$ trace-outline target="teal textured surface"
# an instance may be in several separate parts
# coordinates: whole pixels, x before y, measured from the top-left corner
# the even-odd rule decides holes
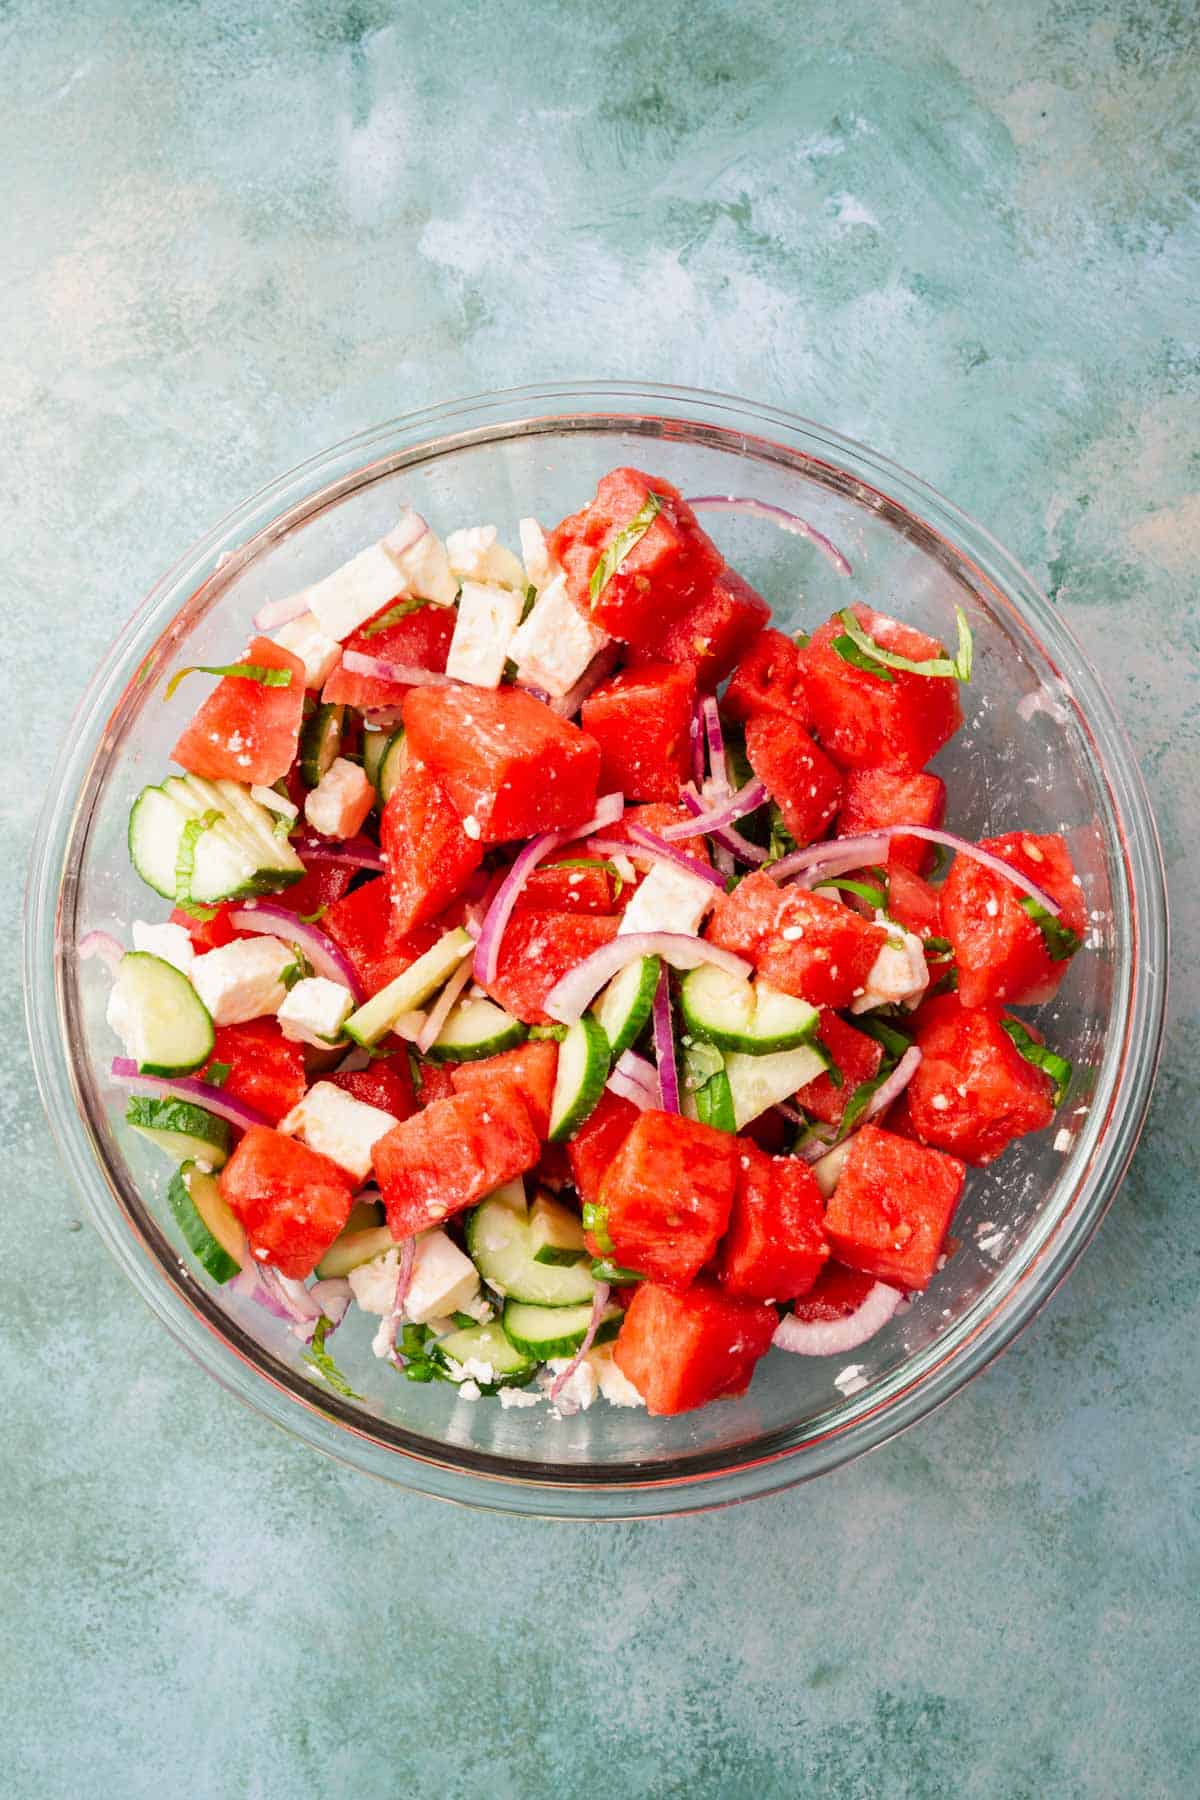
[[[594,1787],[629,1795],[1179,1796],[1195,1785],[1196,1518],[1196,1066],[1200,1061],[1194,827],[1200,729],[1197,110],[1200,28],[1192,8],[1137,3],[793,7],[675,0],[635,15],[594,5],[159,4],[13,2],[0,16],[6,185],[0,592],[11,739],[0,891],[14,917],[48,750],[102,649],[149,584],[205,526],[271,474],[370,422],[453,394],[551,376],[637,375],[741,391],[828,421],[916,468],[1009,544],[1058,602],[1109,683],[1141,757],[1164,836],[1176,943],[1168,1049],[1149,1131],[1107,1222],[1065,1289],[998,1365],[909,1436],[815,1486],[723,1514],[652,1525],[559,1527],[458,1512],[372,1484],[319,1460],[244,1411],[181,1357],[76,1218],[20,1048],[0,1087],[7,1164],[3,1225],[9,1438],[0,1596],[5,1792],[221,1797],[491,1793],[523,1800]],[[0,948],[7,1041],[23,1044],[13,935]]]

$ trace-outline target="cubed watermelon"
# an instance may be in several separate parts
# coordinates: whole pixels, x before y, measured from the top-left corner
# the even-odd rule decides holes
[[[410,758],[400,775],[382,812],[380,839],[391,893],[395,928],[403,934],[437,916],[460,895],[484,857],[481,841],[469,835],[444,786],[428,768]]]
[[[769,627],[758,634],[739,661],[723,697],[721,707],[724,717],[735,723],[748,723],[750,719],[766,714],[778,714],[807,729],[811,724],[811,711],[804,682],[802,657],[794,639]]]
[[[550,1114],[558,1062],[558,1044],[552,1041],[526,1042],[499,1055],[451,1067],[453,1087],[456,1092],[487,1094],[497,1080],[508,1080],[514,1085],[525,1103],[530,1119],[539,1138],[545,1139],[549,1136]]]
[[[563,520],[549,535],[549,549],[565,570],[570,597],[581,613],[610,635],[637,646],[659,639],[666,621],[682,615],[706,593],[723,567],[723,557],[696,521],[695,514],[670,483],[628,467],[611,470],[600,482],[594,500],[582,511]],[[659,511],[595,597],[590,592],[591,577],[606,550],[649,505],[651,493],[659,499]]]
[[[240,1024],[216,1027],[212,1059],[198,1077],[204,1081],[213,1065],[228,1071],[220,1085],[222,1094],[256,1110],[274,1126],[302,1099],[306,1088],[304,1046],[286,1039],[274,1017],[263,1017]]]
[[[566,830],[585,821],[594,810],[601,751],[592,738],[525,691],[511,687],[494,690],[457,686],[413,689],[406,698],[403,710],[410,758],[425,764],[440,780],[469,833],[485,844],[525,838],[546,830]]]
[[[894,920],[923,939],[941,936],[939,891],[922,877],[914,873],[902,863],[892,862],[888,867],[889,902],[888,913]]]
[[[748,1142],[739,1145],[737,1187],[728,1227],[720,1248],[718,1264],[719,1279],[726,1294],[766,1302],[787,1300],[809,1291],[829,1254],[823,1227],[824,1203],[811,1169],[797,1157],[769,1157]]]
[[[270,1263],[285,1276],[301,1281],[307,1277],[344,1227],[354,1200],[349,1178],[335,1162],[278,1131],[256,1126],[247,1130],[219,1176],[222,1195],[245,1229],[253,1258]]]
[[[851,1096],[860,1084],[873,1078],[879,1067],[883,1054],[882,1044],[844,1022],[835,1011],[827,1009],[821,1012],[818,1035],[840,1073],[841,1085],[836,1085],[828,1071],[797,1092],[794,1103],[812,1117],[830,1125],[839,1125]]]
[[[582,1200],[595,1204],[599,1199],[601,1184],[608,1169],[640,1115],[639,1110],[633,1103],[606,1089],[596,1106],[568,1143],[567,1150],[573,1182]]]
[[[909,823],[935,828],[940,827],[945,813],[946,789],[941,777],[925,772],[906,774],[883,769],[854,769],[846,774],[837,824],[837,836],[846,837],[867,833],[883,827]],[[913,836],[892,838],[886,859],[893,866],[901,864],[919,875],[931,866],[936,854],[936,846]]]
[[[690,670],[700,691],[711,692],[735,665],[770,617],[769,604],[734,570],[726,565],[714,578],[711,585],[683,613],[666,619],[659,630],[651,632],[639,647],[631,647],[629,661],[635,665],[643,661],[666,662]]]
[[[326,861],[315,861],[308,865],[306,875],[297,883],[272,896],[272,903],[298,915],[310,915],[330,906],[347,893],[355,873],[351,867]]]
[[[696,1282],[686,1293],[678,1293],[648,1281],[636,1286],[613,1352],[616,1364],[643,1397],[652,1417],[678,1414],[745,1391],[757,1362],[769,1349],[778,1319],[772,1307],[730,1297],[711,1282]]]
[[[840,1321],[856,1312],[876,1284],[875,1276],[849,1269],[830,1258],[824,1265],[816,1282],[807,1293],[795,1301],[791,1310],[798,1320],[808,1323],[826,1323]]]
[[[801,848],[820,838],[837,811],[842,791],[841,773],[803,726],[776,713],[763,713],[751,719],[745,729],[746,755],[755,774],[763,781],[772,799],[778,804],[787,829]]]
[[[511,917],[501,944],[496,977],[486,986],[489,994],[500,1005],[527,1024],[552,1024],[543,1002],[553,986],[565,974],[616,935],[620,919],[614,916],[528,911]]]
[[[1012,1004],[1038,1004],[1054,996],[1070,961],[1072,935],[1077,946],[1086,929],[1086,909],[1069,852],[1061,836],[1012,832],[981,841],[981,847],[1021,871],[1061,906],[1060,919],[1043,929],[1025,910],[1023,890],[970,857],[957,855],[941,891],[941,931],[953,946],[959,974],[958,993],[963,1006],[973,1007],[1003,1001]],[[1052,955],[1048,939],[1053,938],[1059,954]]]
[[[712,1256],[728,1222],[736,1185],[738,1144],[731,1135],[677,1115],[650,1110],[642,1113],[625,1139],[601,1183],[598,1205],[615,1260],[671,1288],[686,1288]]]
[[[367,625],[347,639],[342,649],[381,660],[437,672],[444,672],[457,616],[452,608],[427,602],[394,623],[380,628],[378,623],[396,604],[391,601]],[[321,697],[325,703],[342,703],[364,710],[393,709],[399,707],[410,690],[407,685],[349,672],[339,661],[327,680]]]
[[[842,1008],[864,989],[872,964],[886,942],[886,931],[835,900],[794,886],[779,888],[767,872],[760,871],[748,876],[729,894],[718,899],[706,933],[713,943],[749,959],[770,984],[820,1007]]]
[[[408,935],[398,931],[393,913],[390,886],[386,875],[370,880],[330,906],[320,923],[322,928],[346,954],[368,998],[378,992],[436,943],[443,933],[436,922],[420,926]]]
[[[192,774],[209,780],[228,779],[241,783],[271,785],[287,774],[296,757],[305,692],[305,669],[301,660],[267,637],[254,637],[238,662],[285,672],[291,677],[286,686],[270,686],[261,681],[241,676],[225,676],[201,706],[174,746],[172,758]]]
[[[438,1224],[535,1166],[541,1145],[522,1098],[510,1081],[495,1081],[488,1093],[459,1093],[432,1103],[391,1129],[374,1146],[375,1172],[386,1206],[388,1228],[397,1241]]]
[[[909,1115],[918,1139],[978,1167],[993,1162],[1015,1138],[1046,1128],[1053,1121],[1055,1085],[1050,1077],[1022,1056],[1002,1026],[1003,1013],[999,1007],[964,1008],[955,994],[948,994],[925,1002],[915,1017],[915,1040],[923,1059],[907,1090]]]
[[[597,857],[583,845],[567,845],[558,850],[528,878],[517,896],[514,912],[557,912],[591,914],[611,914],[615,909],[615,884],[609,872]],[[573,862],[578,864],[590,862],[595,866],[568,866]]]
[[[197,955],[221,947],[246,934],[236,931],[230,921],[230,915],[240,908],[241,900],[221,904],[212,909],[204,908],[206,915],[211,909],[211,917],[199,918],[175,907],[169,916],[169,922],[179,925],[187,931]],[[280,897],[274,894],[273,901]]]
[[[828,754],[844,769],[883,768],[911,772],[921,770],[961,725],[962,717],[957,680],[888,669],[885,675],[872,673],[845,660],[831,645],[845,633],[838,615],[819,628],[803,651],[804,678],[816,731]],[[851,609],[863,630],[883,648],[917,662],[945,656],[944,648],[924,633],[860,604]]]
[[[388,1113],[398,1120],[408,1118],[417,1110],[417,1106],[406,1046],[397,1049],[389,1056],[375,1061],[367,1068],[324,1075],[322,1079],[341,1088],[354,1098]]]
[[[604,837],[629,841],[629,828],[635,824],[643,829],[661,835],[667,827],[688,821],[693,816],[684,805],[677,804],[655,803],[647,805],[628,807],[619,821],[604,830]],[[703,835],[675,841],[675,848],[692,858],[707,864],[711,863],[708,841]],[[627,888],[622,896],[622,901],[628,900],[629,892]]]
[[[599,790],[623,793],[627,801],[675,802],[690,772],[690,730],[697,691],[690,671],[656,663],[625,670],[600,684],[583,703],[581,717],[582,728],[599,744],[601,753]]]
[[[948,1227],[960,1195],[965,1175],[963,1162],[942,1152],[908,1141],[875,1126],[865,1124],[852,1139],[849,1153],[826,1213],[825,1228],[833,1255],[845,1265],[907,1290],[923,1290],[935,1272]]]
[[[419,1105],[423,1108],[452,1097],[458,1092],[454,1082],[455,1065],[421,1060],[419,1067],[419,1082],[417,1093]]]

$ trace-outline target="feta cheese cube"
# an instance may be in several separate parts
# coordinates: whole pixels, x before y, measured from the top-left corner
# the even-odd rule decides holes
[[[306,688],[318,690],[323,686],[340,657],[340,645],[334,638],[326,634],[310,610],[287,622],[272,635],[273,641],[300,658],[304,664]]]
[[[525,585],[525,572],[520,561],[503,545],[497,542],[497,529],[493,524],[454,531],[448,535],[445,548],[450,567],[461,583],[468,580],[522,589]]]
[[[586,1359],[595,1374],[601,1394],[610,1404],[621,1407],[643,1406],[645,1402],[642,1396],[615,1363],[612,1343],[607,1343],[590,1350]]]
[[[519,622],[523,606],[523,596],[518,590],[467,580],[463,584],[457,620],[446,664],[446,675],[485,688],[497,688],[502,678],[511,640]]]
[[[561,566],[550,552],[546,537],[538,521],[530,516],[519,520],[519,535],[522,556],[528,580],[539,592],[563,573]]]
[[[399,1249],[392,1249],[350,1270],[347,1278],[354,1298],[361,1310],[384,1317],[391,1311],[395,1296],[399,1264]]]
[[[929,979],[922,940],[914,934],[897,926],[884,915],[877,913],[877,921],[887,926],[890,937],[878,954],[868,974],[863,992],[850,1002],[850,1011],[858,1014],[892,1002],[915,1007],[927,988]]]
[[[653,866],[626,907],[617,935],[659,931],[695,937],[719,890],[710,883],[670,864],[662,863]]]
[[[331,1082],[318,1081],[280,1123],[278,1129],[285,1134],[298,1136],[310,1149],[328,1157],[360,1182],[365,1181],[371,1170],[373,1146],[399,1122],[392,1114],[359,1100]]]
[[[401,574],[405,592],[444,605],[452,605],[457,597],[459,582],[452,572],[444,543],[427,527],[419,537],[410,542],[411,526],[418,517],[407,508],[394,532],[382,541]]]
[[[132,928],[133,945],[136,951],[151,954],[169,963],[190,978],[196,958],[196,952],[190,936],[183,926],[169,922],[152,924],[135,919]]]
[[[561,697],[574,686],[599,651],[609,642],[608,635],[590,623],[577,609],[568,594],[565,575],[558,574],[541,592],[532,610],[513,637],[509,652],[517,666],[520,683],[541,688],[553,697]]]
[[[386,540],[369,546],[328,576],[304,590],[308,608],[325,637],[341,643],[407,587],[396,559],[386,549]]]
[[[290,989],[278,1011],[277,1017],[283,1036],[292,1041],[323,1048],[342,1040],[344,1023],[354,1009],[354,998],[345,985],[323,977],[301,979]]]
[[[338,756],[305,799],[305,817],[319,834],[339,839],[351,837],[361,829],[371,810],[376,797],[374,788],[361,766]]]
[[[586,1356],[568,1377],[553,1402],[563,1413],[569,1415],[581,1410],[587,1410],[595,1399],[598,1391],[597,1377]],[[570,1358],[549,1359],[546,1369],[539,1378],[539,1384],[548,1392],[555,1378],[569,1366]]]
[[[193,985],[217,1026],[236,1024],[276,1013],[287,994],[282,975],[297,962],[294,948],[271,935],[240,939],[197,957],[190,972]]]
[[[436,1229],[421,1234],[416,1241],[412,1278],[405,1306],[405,1317],[416,1323],[427,1323],[440,1315],[466,1310],[476,1302],[479,1294],[479,1277],[474,1265],[442,1230]]]

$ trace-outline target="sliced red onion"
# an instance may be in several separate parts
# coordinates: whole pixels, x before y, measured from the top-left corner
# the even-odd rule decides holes
[[[253,1301],[276,1318],[290,1322],[294,1319],[291,1308],[280,1303],[259,1280],[260,1265],[248,1261],[239,1272],[225,1287],[226,1293],[236,1293]]]
[[[630,1101],[641,1110],[661,1110],[662,1097],[658,1074],[653,1064],[633,1051],[627,1050],[621,1055],[610,1074],[606,1085],[611,1091]]]
[[[687,970],[709,963],[733,975],[749,976],[753,970],[749,962],[702,939],[668,932],[646,932],[620,935],[594,952],[557,982],[543,1002],[544,1009],[552,1018],[569,1025],[579,1018],[601,987],[629,963],[647,956],[658,955],[674,967]]]
[[[126,1057],[113,1058],[110,1071],[113,1080],[122,1086],[146,1087],[158,1092],[168,1093],[200,1105],[209,1112],[227,1121],[241,1132],[258,1126],[270,1129],[271,1121],[256,1110],[223,1094],[222,1090],[193,1077],[158,1077],[139,1073],[136,1061]]]
[[[652,1026],[663,1111],[676,1114],[681,1112],[679,1083],[670,992],[670,980],[668,968],[664,964],[660,970],[652,1011]]]
[[[430,530],[424,517],[411,508],[406,508],[398,524],[382,541],[385,549],[391,557],[398,558],[414,547]]]
[[[802,1113],[794,1107],[784,1102],[780,1102],[775,1105],[774,1110],[781,1115],[784,1119],[795,1127],[802,1128],[807,1125],[807,1121]]]
[[[302,860],[338,864],[381,871],[384,865],[379,849],[369,838],[359,836],[351,839],[340,841],[306,838],[299,841],[295,847]]]
[[[771,865],[770,872],[773,878],[782,880],[797,873],[812,870],[821,864],[820,875],[831,873],[824,868],[825,863],[841,865],[836,872],[840,873],[842,867],[851,868],[861,867],[887,856],[889,845],[888,833],[882,830],[852,838],[826,840],[795,851]]]
[[[229,923],[239,931],[280,936],[299,947],[317,974],[348,988],[358,1005],[363,999],[362,989],[354,968],[336,943],[314,924],[304,922],[293,912],[272,901],[256,901],[253,906],[241,905],[229,915]]]
[[[898,1098],[914,1077],[922,1061],[922,1051],[914,1044],[906,1050],[899,1060],[895,1068],[873,1095],[863,1114],[864,1123],[882,1114]]]
[[[295,594],[266,603],[253,617],[254,626],[258,631],[265,632],[284,625],[301,616],[309,610],[307,590],[303,590]]]
[[[255,1265],[260,1284],[295,1323],[309,1326],[311,1335],[311,1327],[317,1323],[322,1315],[321,1305],[312,1298],[303,1284],[285,1277],[274,1267],[260,1262]]]
[[[446,983],[437,1000],[429,1011],[416,1039],[416,1048],[420,1054],[426,1054],[439,1035],[455,1003],[473,975],[472,961],[464,959]]]
[[[789,533],[805,538],[821,551],[840,575],[849,577],[853,572],[850,562],[829,538],[802,518],[778,506],[749,497],[726,495],[705,495],[690,499],[687,503],[697,510],[719,510],[740,512],[770,521]]]
[[[402,664],[364,654],[360,652],[347,650],[343,652],[341,665],[347,672],[395,684],[410,686],[452,686],[460,685],[444,673],[412,665]]]
[[[734,853],[720,836],[714,836],[712,851],[715,866],[725,879],[735,873],[736,861]]]
[[[338,1327],[347,1312],[352,1296],[352,1291],[349,1281],[344,1278],[327,1278],[315,1282],[309,1292],[312,1298],[318,1305],[322,1315],[329,1320],[329,1335]]]
[[[702,787],[705,777],[705,758],[702,705],[698,703],[693,712],[689,728],[689,738],[693,781],[698,790]]]
[[[667,862],[723,891],[725,884],[725,878],[709,865],[679,850],[660,835],[636,824],[629,826],[629,841],[626,847],[627,853],[636,856],[636,852],[630,846],[640,846],[657,863]]]
[[[518,854],[511,868],[497,889],[480,927],[473,964],[475,979],[483,986],[489,986],[496,978],[501,942],[518,897],[537,865],[553,848],[613,823],[622,815],[624,808],[623,795],[613,793],[599,798],[592,819],[571,830],[543,833],[526,844]]]
[[[101,930],[93,930],[80,939],[77,946],[78,954],[81,960],[97,959],[103,961],[110,973],[115,975],[125,953],[121,944],[110,934]]]
[[[903,1298],[901,1291],[878,1281],[869,1291],[858,1308],[844,1319],[820,1321],[801,1321],[790,1312],[779,1321],[772,1342],[778,1348],[802,1355],[821,1356],[842,1355],[854,1349],[874,1335],[892,1318]]]
[[[724,852],[725,857],[756,865],[766,862],[768,854],[767,850],[755,845],[731,826],[710,829],[707,834],[712,836],[717,847]],[[682,794],[683,802],[695,816],[690,827],[694,835],[698,829],[703,830],[700,823],[707,809],[704,801],[688,787]],[[734,872],[731,866],[723,872],[728,873]],[[731,792],[725,783],[726,796]],[[722,863],[718,857],[718,868]]]
[[[613,641],[602,647],[593,658],[576,684],[563,696],[548,699],[549,709],[562,719],[571,719],[594,689],[615,667],[620,657],[620,646]]]
[[[761,806],[767,798],[766,786],[756,777],[752,777],[743,787],[713,808],[707,809],[701,804],[693,819],[664,827],[662,835],[667,841],[720,831]],[[683,798],[692,810],[691,789],[685,789]]]
[[[836,848],[840,854],[859,854],[865,863],[875,860],[885,851],[890,840],[899,836],[913,836],[945,847],[971,858],[1021,889],[1056,918],[1062,910],[1049,894],[1013,865],[969,840],[942,830],[915,824],[882,826],[878,831],[856,838],[835,839],[799,852],[775,865],[772,873],[788,872],[784,866],[790,863],[792,871],[805,865],[799,859],[811,859],[812,851]]]
[[[550,1403],[554,1403],[562,1390],[591,1348],[609,1299],[610,1289],[608,1283],[600,1282],[596,1286],[589,1323],[579,1348],[564,1368],[555,1378],[550,1387],[548,1396]]]
[[[404,1309],[411,1286],[415,1259],[416,1236],[409,1236],[400,1247],[396,1284],[391,1309],[382,1322],[377,1335],[394,1348],[394,1338],[403,1318]]]
[[[724,798],[729,792],[725,747],[717,702],[714,696],[710,695],[703,700],[702,708],[709,767],[713,788],[714,798]]]

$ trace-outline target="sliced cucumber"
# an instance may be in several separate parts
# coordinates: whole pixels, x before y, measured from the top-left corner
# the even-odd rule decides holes
[[[505,1304],[501,1320],[503,1331],[513,1347],[527,1356],[539,1360],[572,1356],[582,1345],[591,1321],[592,1305],[550,1308],[509,1300]],[[624,1314],[621,1306],[611,1305],[603,1313],[593,1341],[597,1344],[609,1341],[619,1333]]]
[[[345,1230],[358,1231],[386,1223],[383,1202],[366,1197],[358,1199],[352,1207],[346,1223]]]
[[[212,1170],[220,1169],[227,1161],[232,1143],[232,1129],[228,1122],[215,1116],[196,1104],[178,1099],[134,1095],[129,1099],[125,1120],[141,1134],[178,1161],[207,1165]]]
[[[524,1386],[532,1377],[538,1366],[537,1360],[517,1348],[507,1337],[499,1321],[494,1320],[488,1323],[458,1330],[439,1340],[431,1348],[431,1354],[444,1366],[451,1362],[460,1366],[486,1364],[493,1373],[489,1381],[473,1376],[483,1393],[494,1393],[504,1386]]]
[[[649,1019],[660,974],[661,963],[657,956],[648,956],[626,966],[606,986],[592,1009],[607,1037],[613,1061],[634,1044]]]
[[[581,1222],[578,1216],[545,1193],[535,1195],[529,1214],[530,1241],[535,1262],[551,1266],[568,1266],[583,1260],[587,1254]]]
[[[489,999],[462,1000],[453,1008],[438,1036],[425,1054],[434,1062],[466,1062],[490,1057],[521,1044],[528,1034],[528,1028]]]
[[[204,1064],[211,1057],[215,1041],[212,1018],[188,979],[169,962],[146,952],[127,952],[121,959],[109,1008],[121,1017],[131,1052],[141,1073],[166,1077],[187,1074]]]
[[[823,1197],[827,1200],[832,1196],[840,1178],[852,1145],[852,1138],[848,1138],[833,1148],[812,1165],[812,1172]]]
[[[363,1048],[373,1047],[402,1015],[422,1006],[446,981],[466,955],[474,950],[474,942],[465,930],[457,928],[448,932],[434,946],[346,1020],[345,1033]]]
[[[344,705],[324,703],[317,706],[306,722],[301,733],[299,753],[302,779],[308,787],[315,788],[340,753],[346,709]]]
[[[246,1259],[246,1242],[242,1227],[225,1200],[216,1179],[190,1163],[184,1163],[174,1175],[168,1189],[168,1203],[189,1248],[203,1268],[219,1283],[226,1283],[239,1273]]]
[[[404,731],[401,727],[390,736],[379,767],[378,788],[381,800],[385,804],[396,786],[405,765],[407,756]]]
[[[519,1208],[511,1188],[486,1198],[468,1217],[466,1228],[467,1250],[484,1280],[497,1292],[507,1297],[541,1306],[558,1307],[590,1303],[596,1286],[585,1262],[567,1266],[542,1264],[536,1260],[528,1212],[522,1203]]]
[[[209,782],[190,776],[168,778],[159,786],[147,786],[136,799],[130,813],[128,838],[131,861],[140,878],[166,899],[179,899],[180,852],[188,824],[215,813],[220,817],[197,833],[193,827],[187,900],[204,904],[275,891],[303,878],[304,866],[287,840],[273,829],[278,817],[249,798],[249,791],[232,781]]]
[[[390,734],[384,729],[366,729],[363,734],[362,745],[363,771],[378,793],[379,787],[379,769],[390,740]]]
[[[726,1070],[719,1070],[694,1092],[696,1118],[700,1122],[722,1131],[733,1133],[737,1129],[732,1090]]]
[[[343,1230],[316,1267],[317,1276],[322,1279],[344,1277],[353,1269],[396,1247],[396,1241],[386,1225],[372,1225],[364,1228]]]
[[[726,1058],[726,1071],[732,1096],[735,1126],[738,1130],[772,1106],[786,1100],[824,1071],[825,1064],[821,1054],[808,1045],[768,1055],[729,1054]]]
[[[687,1029],[721,1048],[750,1055],[762,1055],[792,1049],[812,1039],[819,1024],[818,1011],[807,1002],[784,993],[765,982],[732,975],[712,965],[704,965],[687,973],[680,984],[680,1004]]]
[[[569,1139],[594,1109],[604,1089],[610,1065],[609,1040],[598,1019],[585,1013],[568,1031],[559,1048],[555,1086],[551,1107],[549,1141],[560,1142]]]

